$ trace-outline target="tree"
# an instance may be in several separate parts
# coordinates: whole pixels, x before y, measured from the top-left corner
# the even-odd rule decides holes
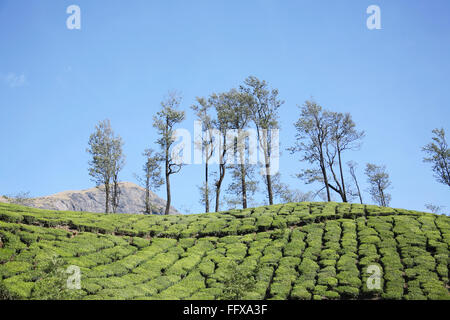
[[[122,169],[125,163],[124,158],[122,154],[122,149],[123,143],[120,137],[112,140],[112,151],[111,155],[113,167],[112,184],[112,195],[111,199],[112,209],[115,214],[119,205],[120,194],[119,177],[118,178],[119,173]]]
[[[349,113],[329,112],[328,115],[330,123],[329,124],[329,134],[326,143],[326,147],[327,163],[331,173],[331,177],[333,178],[335,185],[329,183],[329,187],[334,191],[339,194],[343,202],[348,202],[343,170],[342,159],[342,153],[346,150],[353,150],[360,147],[360,141],[364,136],[364,131],[358,131],[355,129],[355,125]],[[335,171],[334,165],[337,165],[339,170],[337,174]],[[337,164],[336,161],[336,156],[337,158]]]
[[[254,178],[254,166],[244,163],[245,164],[230,165],[229,168],[231,172],[231,183],[228,185],[227,192],[229,196],[227,199],[228,205],[233,208],[236,208],[239,203],[242,207],[244,209],[248,207],[248,203],[253,200],[253,196],[258,189],[258,182]]]
[[[277,200],[281,203],[298,202],[304,202],[313,201],[315,196],[313,192],[309,191],[308,192],[304,192],[298,189],[291,189],[289,185],[281,181],[281,175],[279,172],[273,175],[272,174],[272,179],[273,197],[275,204]],[[263,204],[266,205],[267,203]]]
[[[251,148],[247,138],[250,138],[246,129],[251,119],[251,96],[233,89],[229,93],[232,98],[234,103],[228,106],[227,118],[228,124],[230,129],[235,130],[236,135],[233,138],[228,147],[229,151],[228,157],[232,156],[233,160],[228,167],[232,172],[232,178],[233,182],[229,185],[228,190],[229,194],[233,197],[238,196],[241,198],[242,208],[245,209],[248,205],[248,197],[256,191],[256,183],[253,179],[254,172],[253,167],[246,158],[247,153],[251,158],[251,153],[256,151]]]
[[[357,179],[355,169],[356,171],[357,164],[356,162],[350,161],[346,163],[348,164],[350,174],[352,177],[354,182],[357,189],[357,191],[356,195],[357,195],[359,199],[361,204],[363,204],[362,196],[359,185]]]
[[[433,142],[429,143],[421,149],[429,156],[424,158],[424,162],[428,162],[432,164],[432,168],[434,175],[438,182],[445,184],[450,187],[450,150],[446,141],[444,128],[439,129],[435,128],[432,132],[435,136],[432,138]]]
[[[182,99],[174,92],[171,92],[165,100],[161,104],[162,107],[153,118],[153,125],[157,130],[159,137],[156,142],[160,147],[162,156],[160,161],[164,163],[164,169],[166,189],[167,199],[166,203],[165,214],[168,215],[170,209],[171,199],[170,176],[177,173],[181,170],[182,164],[177,161],[177,159],[174,159],[171,153],[171,147],[175,141],[174,136],[174,126],[184,120],[186,112],[177,110]]]
[[[118,176],[120,171],[123,167],[125,162],[125,157],[122,151],[123,142],[120,136],[115,136],[111,126],[110,121],[107,119],[97,124],[94,133],[90,135],[87,151],[93,157],[89,162],[89,174],[98,187],[103,189],[105,193],[105,212],[108,214],[111,206],[115,213],[119,203],[119,184]]]
[[[392,185],[389,179],[389,175],[386,171],[386,167],[368,163],[366,166],[365,172],[368,178],[368,181],[370,185],[369,192],[375,202],[379,205],[385,207],[389,206],[390,201],[392,196],[385,191]]]
[[[213,133],[214,127],[214,123],[209,113],[209,112],[212,107],[212,103],[204,98],[196,98],[198,105],[193,105],[191,108],[195,111],[197,118],[200,122],[202,126],[201,138],[198,145],[194,146],[199,149],[205,157],[205,179],[204,184],[200,187],[202,203],[204,203],[205,207],[205,212],[210,212],[210,195],[209,172],[209,162],[214,152],[214,146],[215,142]]]
[[[150,192],[158,189],[164,182],[161,176],[161,169],[160,165],[161,157],[159,154],[155,154],[154,149],[147,149],[142,153],[146,160],[143,168],[144,176],[142,177],[136,176],[141,185],[145,188],[145,196],[144,203],[145,207],[144,212],[146,214],[151,214],[155,211],[152,204],[150,200]]]
[[[425,208],[431,212],[435,214],[440,214],[445,207],[446,206],[442,206],[431,204],[432,203],[427,203],[426,205],[425,203]]]
[[[24,206],[27,206],[31,204],[31,200],[30,193],[29,191],[21,191],[17,193],[12,195],[8,195],[4,196],[6,200],[10,203],[16,204]]]
[[[209,99],[209,103],[215,108],[216,114],[216,119],[213,120],[213,126],[220,134],[221,141],[217,141],[219,152],[219,167],[218,178],[214,181],[215,189],[215,211],[218,212],[220,207],[220,197],[222,184],[224,180],[226,171],[227,152],[230,147],[227,137],[227,130],[230,129],[230,119],[234,110],[240,102],[236,90],[231,90],[231,91],[219,94],[212,93]]]
[[[221,189],[227,169],[230,169],[233,181],[228,188],[228,192],[231,193],[233,198],[240,196],[239,202],[246,208],[248,195],[252,192],[254,183],[249,180],[252,174],[250,166],[245,160],[245,155],[246,151],[251,153],[246,142],[246,129],[250,120],[250,107],[249,109],[250,97],[246,94],[232,88],[230,91],[218,94],[212,94],[209,99],[209,104],[215,108],[216,112],[216,118],[212,121],[214,129],[219,133],[221,141],[217,141],[219,157],[219,170],[218,177],[215,182],[215,191],[216,203],[215,208],[216,212],[219,210]],[[237,133],[235,136],[231,132]]]
[[[278,116],[277,112],[279,108],[284,102],[278,99],[278,89],[269,89],[267,83],[253,76],[251,76],[244,80],[244,85],[240,87],[241,91],[252,97],[250,110],[251,112],[251,118],[256,127],[259,146],[262,150],[264,155],[264,170],[265,182],[267,189],[267,196],[269,200],[269,204],[272,205],[273,201],[272,175],[271,167],[272,143],[273,131],[279,129]]]
[[[288,185],[284,183],[276,184],[274,182],[274,195],[280,198],[280,199],[283,203],[298,202],[309,202],[314,200],[314,195],[312,191],[306,192],[306,193],[300,190],[296,189],[290,189]]]
[[[300,116],[294,125],[297,131],[296,136],[297,141],[293,147],[288,148],[292,155],[297,152],[303,152],[303,157],[299,160],[309,162],[315,166],[309,169],[304,170],[296,176],[303,179],[308,183],[312,183],[317,181],[322,183],[326,191],[327,201],[331,201],[329,182],[327,171],[327,164],[325,159],[326,155],[326,145],[329,134],[330,117],[328,112],[323,110],[323,108],[314,101],[307,101],[300,108]]]

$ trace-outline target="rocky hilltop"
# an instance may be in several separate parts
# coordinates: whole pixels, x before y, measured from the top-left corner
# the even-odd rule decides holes
[[[101,189],[95,187],[87,190],[69,191],[61,192],[53,195],[22,200],[20,204],[42,209],[69,211],[77,211],[96,212],[100,213],[104,212],[105,195]],[[140,214],[144,212],[145,189],[131,182],[120,182],[120,189],[121,193],[119,202],[118,213],[129,213]],[[152,192],[150,192],[150,200],[155,208],[153,214],[159,214],[164,213],[166,201],[162,199]],[[0,202],[13,202],[11,199],[0,197]],[[180,214],[175,208],[171,207],[170,214]]]

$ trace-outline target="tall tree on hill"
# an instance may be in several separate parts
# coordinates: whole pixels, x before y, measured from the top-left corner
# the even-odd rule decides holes
[[[204,155],[205,163],[205,180],[203,185],[200,189],[202,194],[201,199],[205,206],[205,212],[210,212],[210,201],[209,162],[212,156],[213,156],[215,143],[213,131],[214,131],[214,122],[209,113],[212,106],[211,102],[204,98],[198,97],[196,99],[198,104],[191,107],[195,113],[202,126],[201,131],[201,135],[200,139],[194,139],[194,141],[200,142],[194,146],[200,150],[201,150],[202,156]]]
[[[228,107],[232,108],[227,112],[228,118],[229,128],[234,130],[237,133],[229,143],[230,154],[233,158],[233,162],[228,166],[231,169],[233,182],[228,186],[228,192],[234,199],[237,195],[241,200],[242,208],[245,209],[248,205],[248,196],[252,194],[256,191],[256,183],[253,179],[254,170],[253,165],[248,162],[246,158],[246,153],[251,157],[251,152],[257,152],[250,147],[250,142],[247,141],[248,135],[247,128],[251,119],[251,96],[233,89],[228,93],[233,97],[234,103]]]
[[[153,125],[157,130],[159,137],[156,142],[160,146],[161,152],[161,160],[164,164],[164,169],[166,189],[167,199],[165,213],[167,216],[169,213],[171,202],[171,198],[170,175],[177,173],[181,170],[182,164],[178,163],[171,155],[171,147],[175,141],[174,136],[174,126],[184,120],[186,112],[178,110],[181,100],[181,98],[176,93],[171,92],[165,100],[161,104],[162,107],[153,118]]]
[[[149,148],[144,150],[143,155],[145,158],[145,162],[143,166],[143,170],[144,174],[143,177],[137,176],[136,177],[140,184],[144,187],[145,191],[145,195],[144,204],[145,207],[144,212],[146,214],[152,214],[156,208],[154,208],[150,200],[150,192],[158,189],[164,182],[161,176],[161,165],[160,167],[161,156],[153,151],[155,150]]]
[[[93,158],[89,161],[89,174],[98,187],[103,187],[105,194],[105,212],[109,214],[111,206],[115,213],[119,203],[119,183],[118,176],[120,171],[124,165],[125,157],[122,151],[123,142],[120,136],[115,135],[111,127],[110,121],[107,119],[97,124],[94,133],[90,135],[87,151]]]
[[[253,76],[251,76],[244,80],[244,85],[240,87],[241,91],[245,93],[251,98],[250,111],[251,119],[254,123],[256,127],[259,146],[263,152],[264,156],[264,170],[265,182],[267,189],[267,196],[271,206],[273,203],[273,195],[272,176],[273,174],[271,169],[272,141],[273,133],[274,129],[279,129],[278,116],[278,108],[285,102],[278,99],[278,89],[269,89],[268,85],[264,80],[262,81]]]
[[[438,182],[445,184],[450,187],[450,150],[446,141],[445,132],[443,128],[439,129],[435,128],[432,132],[434,134],[433,141],[422,148],[422,150],[429,156],[424,158],[424,162],[428,162],[432,164],[432,168],[434,175]]]
[[[371,195],[373,200],[379,205],[385,207],[389,206],[391,195],[387,193],[387,189],[392,185],[389,179],[389,175],[386,171],[386,166],[376,166],[378,165],[368,163],[366,166],[365,172],[368,178],[368,181],[370,185],[369,192]]]
[[[122,154],[122,149],[123,143],[120,137],[118,139],[114,139],[112,145],[112,161],[113,165],[112,188],[112,193],[111,200],[112,212],[116,213],[119,205],[119,201],[121,192],[120,193],[119,177],[119,173],[122,169],[125,163],[124,158]]]
[[[307,100],[300,108],[300,116],[294,125],[296,129],[296,144],[288,149],[291,153],[302,152],[304,156],[299,160],[308,162],[313,165],[313,168],[304,170],[296,176],[306,181],[306,183],[321,182],[326,192],[326,197],[327,201],[331,201],[329,182],[327,172],[326,151],[326,147],[330,132],[330,114],[314,101]]]
[[[209,102],[214,108],[216,112],[216,117],[213,121],[213,126],[220,134],[221,141],[217,141],[219,153],[219,169],[218,176],[214,183],[215,187],[215,211],[218,212],[220,208],[220,198],[222,185],[224,180],[227,167],[227,158],[232,149],[227,138],[227,130],[231,128],[231,124],[230,119],[232,118],[234,110],[239,107],[240,101],[239,96],[235,89],[230,91],[218,94],[213,93],[209,98]]]
[[[342,153],[347,150],[353,150],[360,147],[360,141],[364,136],[364,131],[357,131],[355,128],[356,126],[349,113],[328,112],[329,122],[329,133],[325,145],[327,163],[330,170],[334,185],[329,182],[329,187],[334,191],[339,194],[343,202],[348,202],[343,170]],[[335,172],[335,166],[337,166],[339,171]]]

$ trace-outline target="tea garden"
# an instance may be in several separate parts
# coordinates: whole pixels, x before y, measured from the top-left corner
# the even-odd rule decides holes
[[[0,203],[0,285],[11,299],[41,299],[49,261],[57,257],[65,268],[71,265],[79,267],[81,274],[81,289],[71,291],[69,296],[46,296],[51,299],[217,299],[230,298],[228,285],[240,275],[248,281],[243,292],[238,299],[449,299],[449,272],[450,216],[367,205],[331,203],[293,203],[207,214],[162,216],[51,211]],[[381,272],[379,289],[368,288],[369,266],[377,266]]]

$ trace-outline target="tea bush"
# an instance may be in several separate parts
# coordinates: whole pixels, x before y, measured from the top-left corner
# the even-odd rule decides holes
[[[56,212],[0,203],[0,299],[225,299],[449,299],[449,266],[450,220],[448,216],[366,205],[342,203],[316,203],[304,202],[206,214],[179,216],[153,216],[75,212]],[[65,290],[60,274],[48,270],[47,265],[54,255],[60,256],[62,270],[72,264],[81,268],[81,290]],[[379,288],[368,288],[369,273],[367,268],[374,265],[379,267],[381,275]]]

